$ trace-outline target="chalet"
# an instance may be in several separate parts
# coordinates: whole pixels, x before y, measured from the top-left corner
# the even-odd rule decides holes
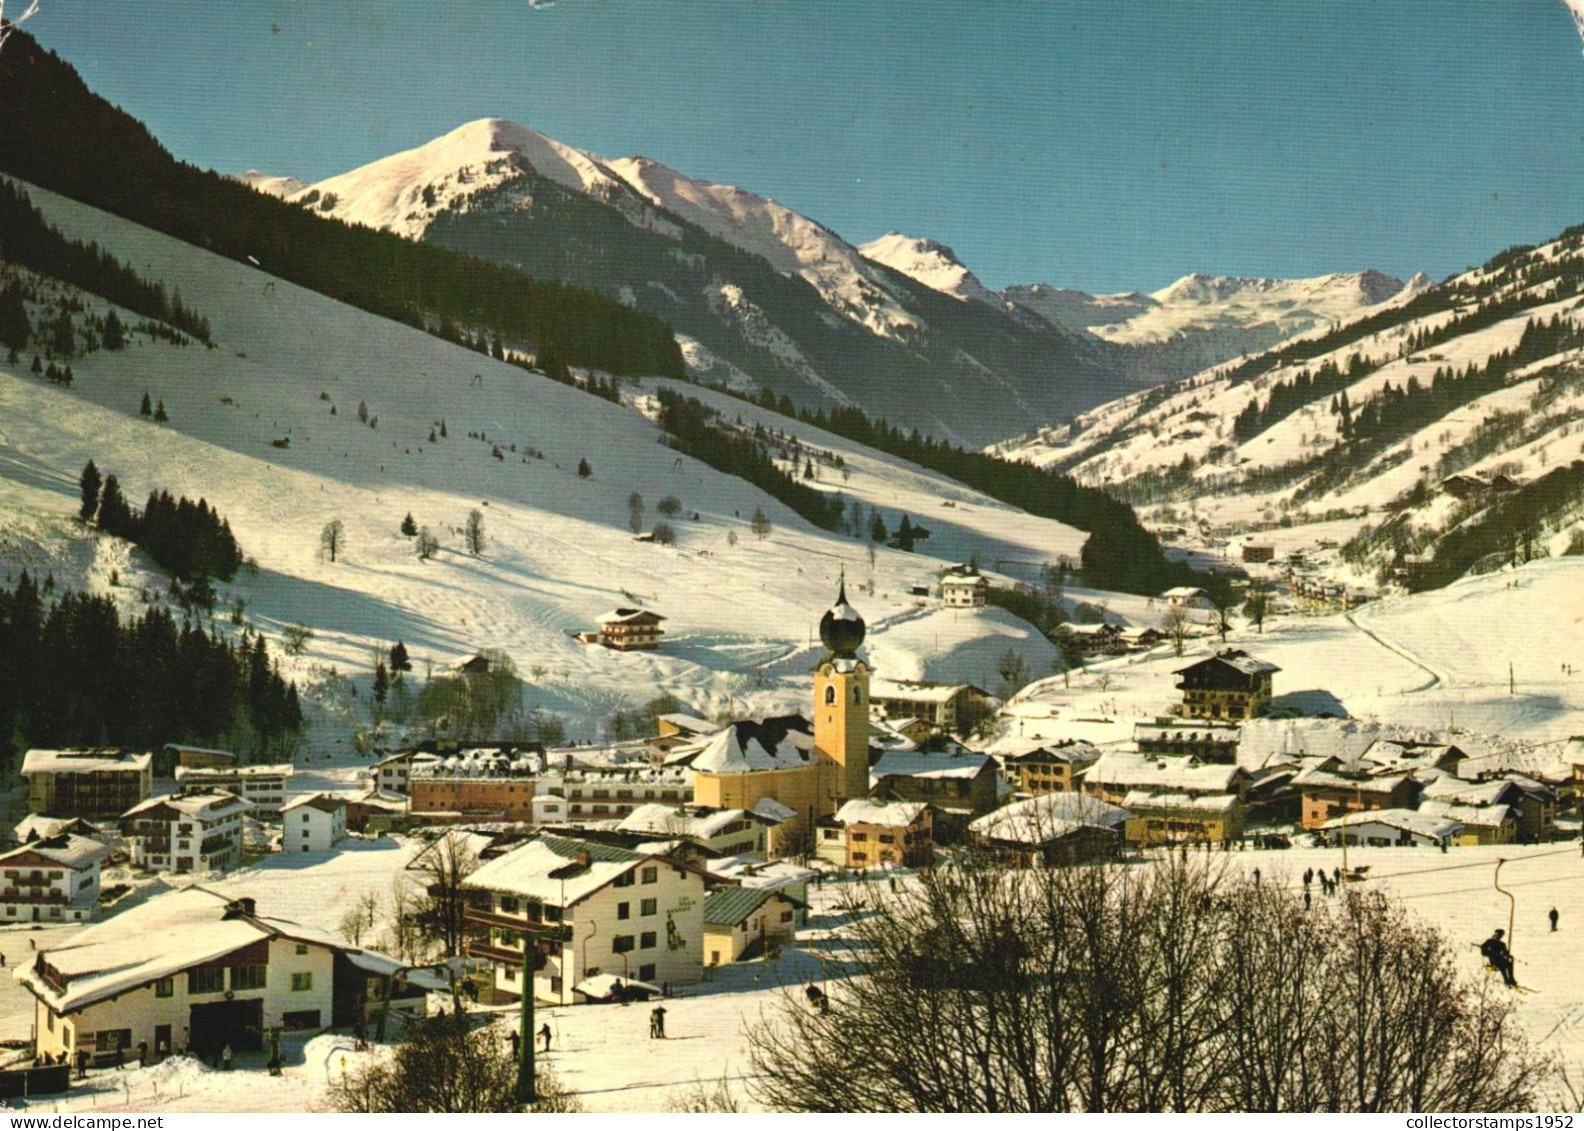
[[[223,791],[182,792],[153,798],[126,811],[121,817],[121,832],[129,842],[132,865],[146,869],[181,873],[224,870],[236,867],[241,859],[243,816],[251,807],[247,801]]]
[[[1390,808],[1350,814],[1330,819],[1317,827],[1332,843],[1381,847],[1396,846],[1446,848],[1462,830],[1462,826],[1453,820],[1403,808]]]
[[[1125,798],[1136,793],[1183,794],[1191,796],[1233,793],[1241,795],[1249,775],[1235,764],[1203,762],[1191,756],[1177,757],[1151,755],[1110,749],[1084,773],[1084,792],[1111,803],[1125,805]]]
[[[721,727],[717,724],[680,713],[669,713],[656,718],[657,736],[649,742],[649,754],[655,759],[661,761],[676,748],[697,742],[719,731]]]
[[[799,919],[807,905],[786,891],[772,888],[748,888],[732,886],[715,891],[705,899],[703,907],[703,943],[706,965],[715,966],[762,957],[775,947],[787,945],[794,937]]]
[[[934,752],[895,750],[885,752],[870,768],[870,793],[875,798],[928,803],[936,810],[937,824],[943,818],[953,819],[954,824],[965,824],[967,819],[990,812],[1000,803],[1002,789],[997,764],[990,756],[959,748],[955,751]]]
[[[538,1000],[571,1005],[575,987],[587,979],[607,974],[654,984],[691,984],[701,978],[705,872],[668,855],[651,855],[586,840],[541,834],[482,865],[463,884],[488,899],[468,909],[468,918],[488,931],[486,938],[466,944],[469,955],[493,962],[496,991],[520,998],[525,936],[536,943],[538,954],[533,991]]]
[[[1211,605],[1209,593],[1204,588],[1190,587],[1176,587],[1161,593],[1158,599],[1163,601],[1169,606],[1176,606],[1191,609],[1209,609]]]
[[[1358,759],[1359,769],[1371,773],[1411,774],[1424,783],[1446,775],[1452,775],[1468,755],[1457,746],[1449,744],[1385,739],[1378,738],[1365,749]]]
[[[137,754],[116,749],[77,749],[55,750],[32,749],[24,757],[21,773],[28,781],[28,810],[33,813],[81,817],[89,819],[113,819],[152,794],[152,753]]]
[[[1128,652],[1129,646],[1121,627],[1108,623],[1094,624],[1069,624],[1061,626],[1059,634],[1074,645],[1083,656],[1105,655],[1120,655]]]
[[[287,787],[296,769],[290,762],[271,765],[251,765],[238,767],[190,768],[178,766],[175,772],[176,781],[184,789],[225,791],[236,795],[249,802],[258,818],[278,819],[287,795]]]
[[[321,792],[296,797],[282,807],[283,830],[282,852],[327,852],[333,850],[334,845],[345,838],[347,831],[347,801]]]
[[[1193,756],[1204,762],[1236,763],[1241,732],[1238,724],[1168,718],[1160,718],[1152,723],[1139,723],[1135,725],[1133,739],[1140,753],[1150,755]]]
[[[192,769],[207,768],[228,768],[237,765],[238,759],[234,752],[224,750],[169,743],[156,753],[153,767],[156,776],[172,777],[177,766]]]
[[[1147,626],[1140,628],[1124,629],[1121,636],[1124,643],[1131,649],[1152,649],[1167,639],[1167,635],[1158,628],[1151,626]]]
[[[746,853],[766,853],[769,847],[769,831],[777,822],[763,818],[753,811],[740,809],[717,809],[706,807],[651,802],[639,805],[616,826],[619,831],[652,834],[655,838],[686,841],[722,855],[740,855]]]
[[[1074,792],[1080,788],[1079,777],[1101,757],[1101,751],[1091,743],[1079,740],[1021,739],[1002,739],[993,749],[1018,792],[1035,796],[1057,792]]]
[[[225,1045],[238,1052],[261,1050],[270,1029],[318,1031],[329,1025],[354,1025],[370,1003],[391,997],[390,1009],[422,1016],[427,991],[445,989],[443,980],[374,952],[351,946],[319,929],[258,915],[252,898],[232,900],[199,886],[160,895],[78,934],[60,947],[42,951],[16,973],[17,980],[35,997],[34,1046],[37,1056],[65,1055],[70,1062],[81,1048],[104,1063],[138,1045],[215,1057]]]
[[[939,730],[961,733],[990,698],[983,689],[967,684],[946,684],[924,681],[893,681],[876,678],[871,680],[870,694],[872,706],[880,710],[888,720],[919,719],[930,723]]]
[[[0,855],[0,922],[67,923],[93,919],[99,907],[101,862],[110,850],[97,840],[68,832],[41,838]]]
[[[818,822],[818,852],[821,857],[843,866],[860,869],[875,867],[924,867],[934,862],[932,813],[928,804],[917,802],[855,799],[848,801],[833,815]]]
[[[625,819],[642,806],[656,804],[674,807],[692,800],[691,775],[685,766],[634,765],[618,767],[586,767],[544,772],[539,779],[540,794],[564,799],[566,813],[565,820],[571,824]],[[545,815],[536,808],[536,820]]]
[[[370,832],[376,834],[391,830],[402,822],[408,811],[409,798],[405,794],[388,793],[377,790],[369,790],[346,800],[346,826],[349,831],[359,833]]]
[[[940,585],[943,602],[949,608],[971,608],[984,607],[987,603],[988,580],[976,570],[969,567],[956,567],[943,574]]]
[[[1302,793],[1302,827],[1310,830],[1319,829],[1328,822],[1345,814],[1386,809],[1412,809],[1419,796],[1421,784],[1409,773],[1372,773],[1334,757],[1306,760],[1304,768],[1292,779],[1292,785]]]
[[[1425,799],[1419,802],[1418,811],[1422,816],[1439,818],[1455,822],[1462,826],[1461,831],[1453,837],[1453,844],[1471,845],[1507,844],[1516,839],[1518,827],[1517,813],[1511,806],[1499,804],[1469,804],[1446,800]]]
[[[1164,844],[1217,844],[1238,839],[1242,836],[1245,812],[1243,800],[1236,793],[1163,793],[1134,790],[1125,796],[1122,806],[1134,815],[1126,823],[1125,837],[1131,843],[1146,846]]]
[[[819,877],[819,872],[787,860],[766,861],[748,855],[715,859],[708,862],[707,869],[712,877],[745,888],[764,888],[784,891],[795,901],[806,908],[808,901],[808,885]],[[799,913],[800,923],[807,916],[805,910]]]
[[[1182,694],[1182,702],[1177,713],[1188,718],[1241,720],[1255,717],[1267,711],[1272,701],[1272,675],[1280,670],[1276,665],[1257,659],[1238,649],[1223,649],[1213,656],[1174,672],[1182,678],[1177,685]]]
[[[1054,866],[1085,863],[1113,857],[1121,850],[1123,826],[1131,815],[1127,810],[1087,795],[1055,791],[1011,804],[973,821],[969,827],[975,847],[1011,867]]]
[[[408,750],[395,753],[371,764],[372,778],[372,788],[382,793],[406,795],[410,793],[410,779],[413,766],[431,764],[439,760],[438,754],[413,750]]]
[[[1274,545],[1267,543],[1257,543],[1245,542],[1241,548],[1241,561],[1246,564],[1259,564],[1273,562],[1276,554]]]
[[[601,644],[619,650],[646,650],[658,648],[663,631],[659,626],[665,618],[651,611],[637,608],[619,607],[599,617]]]
[[[1506,802],[1517,809],[1519,823],[1518,838],[1521,842],[1534,843],[1550,839],[1555,828],[1554,821],[1560,802],[1558,791],[1544,782],[1523,774],[1510,772],[1502,775],[1502,779],[1514,785],[1518,791]]]

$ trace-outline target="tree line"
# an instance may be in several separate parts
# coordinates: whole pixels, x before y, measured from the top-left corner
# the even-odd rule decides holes
[[[672,438],[673,447],[725,473],[742,478],[788,506],[812,524],[826,530],[841,530],[846,519],[846,503],[841,495],[811,488],[780,468],[767,452],[768,434],[761,428],[752,436],[733,431],[720,422],[719,414],[693,397],[687,397],[663,387],[656,392],[661,408],[659,424]]]
[[[215,578],[229,581],[243,562],[243,554],[226,521],[202,499],[195,502],[184,496],[175,500],[168,491],[152,491],[142,512],[130,507],[114,474],[103,477],[92,459],[85,466],[79,480],[81,503],[78,515],[85,521],[96,521],[101,530],[139,545],[167,572],[184,580]]]
[[[554,350],[570,362],[618,374],[683,376],[682,356],[669,326],[659,318],[629,309],[610,296],[531,278],[517,270],[383,232],[340,223],[174,159],[141,123],[89,90],[72,67],[20,30],[0,60],[0,105],[7,107],[6,129],[0,132],[0,169],[232,259],[259,264],[264,271],[375,314],[431,331],[431,319],[446,319]]]
[[[0,743],[9,743],[10,753],[33,746],[52,748],[106,744],[145,748],[170,742],[228,746],[264,757],[288,748],[304,724],[296,686],[283,679],[261,635],[233,643],[188,622],[178,625],[168,611],[156,607],[125,620],[109,598],[68,592],[47,606],[38,584],[24,571],[13,590],[0,590]]]
[[[92,242],[86,244],[69,239],[47,222],[23,189],[11,183],[0,184],[0,258],[70,284],[136,313],[159,320],[207,344],[212,336],[207,318],[184,304],[178,290],[168,293],[162,283],[144,279],[135,270]],[[24,335],[19,342],[20,291],[0,303],[6,315],[0,319],[0,341],[19,350],[28,348]],[[117,319],[106,343],[109,349],[121,330]],[[20,322],[27,321],[23,310]]]

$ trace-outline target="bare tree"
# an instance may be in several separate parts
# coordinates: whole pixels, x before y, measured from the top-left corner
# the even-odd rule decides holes
[[[1512,1002],[1487,996],[1489,983],[1460,976],[1450,943],[1377,894],[1353,892],[1308,911],[1291,890],[1232,877],[1214,857],[1172,853],[1150,866],[1010,869],[971,863],[921,873],[914,887],[868,886],[855,892],[843,978],[828,982],[828,1011],[812,1010],[797,992],[785,994],[778,1012],[748,1032],[756,1097],[774,1109],[800,1111],[1514,1111],[1531,1109],[1551,1063],[1532,1054],[1513,1020]]]
[[[344,542],[344,525],[339,518],[330,520],[321,530],[321,547],[333,564],[337,559],[338,553]]]
[[[417,921],[426,935],[440,944],[445,956],[459,955],[464,940],[474,929],[466,918],[469,894],[462,885],[478,867],[479,861],[465,834],[449,830],[431,843],[409,867],[418,874],[423,890]]]
[[[354,946],[361,946],[365,937],[369,937],[378,921],[381,904],[378,894],[374,892],[365,892],[355,905],[344,914],[339,925],[340,935]]]
[[[464,1012],[410,1021],[394,1054],[387,1058],[372,1058],[330,1082],[330,1098],[337,1111],[359,1113],[435,1112],[440,1113],[533,1112],[570,1112],[582,1110],[575,1096],[565,1091],[550,1070],[540,1067],[535,1074],[539,1102],[526,1108],[516,1098],[517,1067],[501,1034],[474,1024],[474,1018]]]
[[[1269,610],[1269,592],[1262,586],[1255,585],[1250,587],[1243,605],[1243,612],[1256,626],[1260,634],[1263,634],[1263,625]]]
[[[1192,622],[1188,609],[1181,604],[1169,604],[1163,615],[1163,629],[1172,643],[1175,655],[1179,657],[1183,656],[1190,634],[1189,629]]]
[[[419,529],[415,542],[415,553],[420,561],[427,561],[435,556],[439,548],[438,539],[433,535],[428,527],[425,526]]]

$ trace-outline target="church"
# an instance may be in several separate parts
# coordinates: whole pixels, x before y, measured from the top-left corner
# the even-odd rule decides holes
[[[814,670],[814,717],[812,723],[799,715],[740,721],[724,728],[682,756],[694,772],[694,803],[719,808],[753,810],[768,798],[791,810],[790,832],[807,836],[819,819],[833,815],[847,802],[869,796],[870,668],[857,654],[867,631],[862,617],[847,601],[843,579],[835,603],[822,617],[818,631],[827,653]]]

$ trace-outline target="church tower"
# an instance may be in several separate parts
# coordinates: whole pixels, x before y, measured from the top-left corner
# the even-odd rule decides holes
[[[844,801],[869,797],[869,762],[870,668],[855,654],[865,639],[865,625],[861,616],[847,602],[843,577],[835,604],[823,615],[819,626],[821,639],[828,652],[814,671],[814,745],[822,770],[822,799],[826,813],[834,812]]]

